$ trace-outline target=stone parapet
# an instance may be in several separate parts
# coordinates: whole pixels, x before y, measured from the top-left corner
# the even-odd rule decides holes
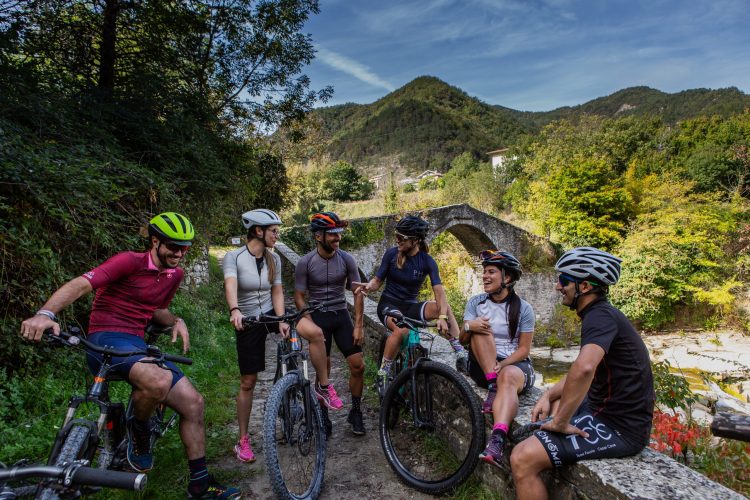
[[[636,456],[622,459],[609,459],[585,461],[545,473],[544,477],[550,497],[554,499],[668,499],[741,499],[746,498],[660,453],[645,449]],[[484,484],[504,497],[513,498],[515,494],[507,461],[502,469],[480,463],[474,472]],[[380,340],[387,331],[377,318],[375,301],[366,298],[364,323],[365,337],[364,353],[373,359],[377,357]],[[284,281],[293,284],[294,268],[299,259],[298,255],[280,242],[275,246],[282,258]],[[528,416],[534,403],[542,392],[537,388],[532,388],[531,392],[520,398],[518,415],[513,425],[523,425],[529,422]],[[453,367],[455,359],[448,341],[439,336],[433,343],[430,357]],[[472,384],[479,398],[484,399],[486,391],[476,387]],[[486,418],[487,436],[491,433],[492,421]],[[354,312],[351,294],[347,292],[350,311]]]

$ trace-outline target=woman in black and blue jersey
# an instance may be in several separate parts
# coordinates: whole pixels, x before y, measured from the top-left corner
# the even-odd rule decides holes
[[[377,307],[377,313],[381,321],[391,332],[386,342],[381,366],[377,376],[384,382],[391,364],[399,349],[403,336],[408,330],[397,327],[392,318],[386,318],[383,312],[386,309],[399,310],[404,316],[425,321],[437,320],[438,331],[443,334],[447,334],[451,344],[461,360],[465,360],[467,354],[458,341],[459,331],[458,325],[449,305],[436,262],[429,254],[429,248],[425,241],[429,226],[426,221],[416,216],[406,216],[398,222],[395,229],[396,233],[397,246],[387,250],[374,277],[358,291],[366,292],[378,290],[384,281],[386,285]],[[435,299],[431,301],[418,301],[418,294],[427,276],[429,276]]]

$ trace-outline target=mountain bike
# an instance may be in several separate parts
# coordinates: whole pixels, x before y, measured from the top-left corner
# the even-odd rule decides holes
[[[386,309],[385,315],[394,318],[398,327],[408,329],[397,358],[392,366],[382,399],[379,417],[379,430],[380,440],[388,463],[403,482],[420,491],[431,494],[442,494],[451,491],[468,479],[478,463],[478,456],[485,443],[485,426],[479,400],[466,379],[450,366],[429,359],[429,353],[436,335],[423,329],[434,325],[415,319],[404,317],[399,311]],[[429,348],[422,346],[422,340],[429,343]]]
[[[343,303],[344,298],[331,301],[311,304],[300,312],[292,312],[279,316],[246,317],[242,320],[245,325],[284,322],[290,324],[290,336],[277,343],[277,365],[273,386],[266,401],[264,421],[264,452],[267,469],[272,486],[279,499],[314,499],[318,497],[323,485],[327,442],[322,415],[317,398],[313,395],[308,372],[308,355],[302,348],[296,324],[305,314]]]
[[[181,356],[164,353],[155,345],[147,345],[145,349],[122,351],[96,345],[85,339],[79,329],[71,328],[68,332],[62,331],[59,336],[52,335],[50,329],[45,336],[46,340],[53,344],[76,348],[80,346],[87,352],[95,352],[102,355],[102,363],[86,395],[75,395],[70,398],[65,418],[53,445],[48,462],[50,466],[63,467],[78,460],[83,460],[99,469],[117,470],[128,467],[126,454],[128,441],[125,423],[132,417],[133,401],[129,399],[127,405],[109,400],[109,383],[124,380],[113,372],[113,358],[140,355],[148,356],[138,361],[142,363],[152,363],[168,370],[164,362],[169,361],[191,365],[193,360]],[[176,415],[164,405],[160,404],[149,421],[152,445],[157,438],[162,436],[175,421]],[[71,492],[64,485],[52,484],[41,487],[42,498],[50,499],[71,497]],[[82,403],[97,405],[99,414],[97,419],[77,416]],[[152,336],[157,329],[150,332]]]
[[[103,470],[87,467],[85,461],[73,461],[63,467],[34,465],[24,463],[15,464],[10,469],[0,462],[0,500],[9,500],[33,496],[37,491],[40,480],[47,483],[56,483],[63,487],[69,492],[71,498],[78,498],[85,492],[104,487],[142,491],[145,487],[147,480],[146,474]],[[12,486],[8,483],[22,483]]]

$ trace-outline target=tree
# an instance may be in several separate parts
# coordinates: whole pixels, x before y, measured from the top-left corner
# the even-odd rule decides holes
[[[338,201],[345,201],[360,200],[369,198],[374,190],[374,184],[359,174],[351,164],[343,161],[338,161],[323,171],[322,178],[321,194],[323,198]]]

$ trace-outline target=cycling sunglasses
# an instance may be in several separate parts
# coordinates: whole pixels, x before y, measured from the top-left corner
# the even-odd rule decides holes
[[[407,236],[397,232],[395,236],[397,241],[397,242],[401,242],[411,240],[415,237]]]
[[[187,253],[190,248],[190,245],[182,245],[172,242],[165,242],[164,245],[170,252],[175,253]]]
[[[580,283],[580,281],[575,278],[569,276],[564,274],[560,274],[559,276],[558,274],[558,281],[561,286],[564,287],[568,286],[571,283]]]

